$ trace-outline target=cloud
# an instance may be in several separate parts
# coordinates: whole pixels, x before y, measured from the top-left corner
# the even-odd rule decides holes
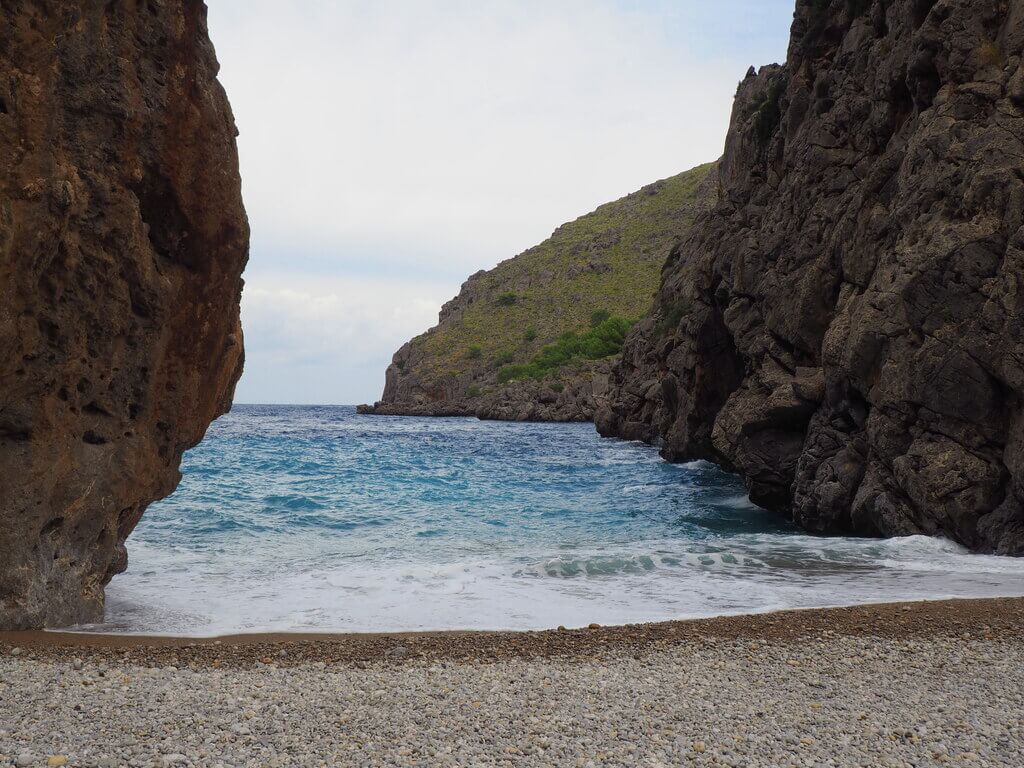
[[[377,398],[383,386],[384,370],[393,352],[412,335],[436,324],[439,305],[451,297],[445,284],[420,280],[405,282],[379,278],[307,276],[269,273],[248,279],[243,298],[242,317],[246,338],[246,373],[235,396],[238,402],[351,404]]]
[[[317,282],[305,283],[310,306],[300,307],[276,294],[278,312],[306,318],[312,308],[368,330],[398,306],[381,291],[379,305],[368,306],[346,288],[377,277],[402,283],[401,296],[422,280],[421,298],[449,297],[468,274],[507,258],[545,238],[558,225],[649,183],[716,157],[720,152],[736,82],[769,46],[781,52],[793,0],[722,0],[710,14],[705,3],[607,0],[436,0],[430,2],[215,0],[210,4],[210,26],[239,128],[243,189],[254,235],[248,290],[254,293],[262,275],[318,275],[337,280],[328,297]],[[393,345],[377,351],[381,370],[369,378],[361,369],[331,368],[331,375],[350,381],[340,391],[362,392],[358,399],[373,399]],[[252,354],[241,393],[262,400],[279,396],[273,373],[263,368],[264,356]],[[256,325],[256,310],[269,296],[246,296],[249,347],[269,350],[272,329]],[[399,341],[425,329],[408,316],[386,321],[403,325]],[[294,381],[290,400],[319,397],[304,379]],[[334,344],[359,344],[339,330]],[[776,27],[763,27],[768,15],[780,17]]]

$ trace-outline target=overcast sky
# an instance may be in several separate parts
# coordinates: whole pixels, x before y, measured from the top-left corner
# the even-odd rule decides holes
[[[253,230],[242,308],[247,360],[235,400],[245,403],[357,403],[378,400],[390,355],[406,340],[436,323],[438,309],[470,275],[545,239],[555,227],[659,178],[669,176],[720,155],[735,86],[748,67],[783,60],[794,0],[299,0],[210,0],[210,28],[238,125],[244,197]]]

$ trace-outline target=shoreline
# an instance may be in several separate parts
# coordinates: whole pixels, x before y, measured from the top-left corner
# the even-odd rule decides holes
[[[788,642],[819,636],[854,637],[876,636],[890,639],[974,635],[988,639],[1024,636],[1024,597],[972,598],[869,604],[830,608],[811,608],[628,625],[532,631],[443,630],[429,631],[345,633],[325,632],[262,632],[205,637],[121,634],[38,630],[0,633],[0,655],[8,655],[17,647],[21,656],[43,660],[64,658],[68,656],[109,657],[157,666],[172,663],[194,666],[288,666],[316,662],[359,664],[378,662],[399,663],[414,660],[488,663],[508,659],[565,658],[569,659],[663,650],[696,642],[753,639]]]
[[[737,768],[892,765],[1019,765],[1024,726],[1024,598],[994,598],[813,609],[630,626],[546,632],[445,632],[368,635],[246,635],[199,641],[183,638],[17,633],[0,634],[0,768],[64,765],[74,768],[238,768],[258,764],[269,768],[384,765],[405,768],[491,766],[618,768],[716,765]]]

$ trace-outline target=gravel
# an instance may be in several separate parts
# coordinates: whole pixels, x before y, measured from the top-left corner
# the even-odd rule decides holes
[[[697,634],[675,644],[592,643],[586,652],[556,657],[430,658],[382,654],[373,662],[286,661],[296,649],[286,644],[264,663],[232,667],[214,663],[148,666],[126,657],[88,651],[0,653],[0,766],[419,766],[916,766],[953,765],[1021,767],[1024,750],[1024,633],[956,623],[922,632],[884,633],[854,631],[838,620],[841,631],[819,628],[812,634],[723,637]],[[230,656],[232,647],[217,645],[217,653]]]

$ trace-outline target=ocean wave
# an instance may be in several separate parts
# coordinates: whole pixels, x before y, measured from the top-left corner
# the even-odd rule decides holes
[[[495,424],[470,420],[357,418],[350,408],[238,407],[211,427],[207,440],[186,455],[180,491],[151,507],[128,542],[129,568],[108,586],[108,630],[203,635],[240,631],[304,629],[394,631],[424,629],[532,629],[597,622],[605,624],[889,600],[1024,594],[1024,561],[969,554],[952,542],[919,536],[887,540],[818,537],[797,532],[780,517],[751,505],[740,482],[705,461],[672,466],[647,445],[601,440],[588,425]]]

